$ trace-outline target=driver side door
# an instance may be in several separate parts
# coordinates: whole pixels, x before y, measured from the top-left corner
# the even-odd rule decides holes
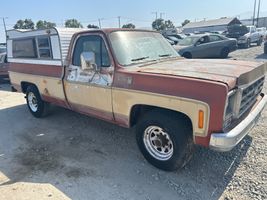
[[[108,51],[107,45],[104,38],[101,34],[88,34],[82,35],[77,37],[75,44],[72,54],[70,64],[65,70],[66,75],[65,78],[65,91],[68,102],[72,110],[89,115],[91,115],[109,121],[113,121],[111,86],[113,78],[114,69],[113,65],[111,61],[111,57]],[[82,69],[81,64],[81,55],[85,52],[89,52],[94,53],[95,57],[95,63],[100,70],[90,69]]]

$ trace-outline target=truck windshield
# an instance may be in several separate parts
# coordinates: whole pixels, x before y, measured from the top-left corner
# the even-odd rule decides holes
[[[127,66],[140,63],[158,60],[168,57],[178,57],[179,55],[161,34],[152,32],[132,31],[118,31],[110,34],[110,41],[116,57],[119,63],[124,66]]]

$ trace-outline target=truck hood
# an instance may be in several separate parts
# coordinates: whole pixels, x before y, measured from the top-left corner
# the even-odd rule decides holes
[[[263,63],[252,62],[246,61],[226,60],[206,59],[191,59],[193,60],[185,59],[180,59],[176,60],[172,60],[140,66],[134,69],[138,72],[147,73],[187,77],[201,79],[215,81],[224,83],[228,85],[229,89],[232,89],[238,85],[242,85],[247,84],[252,81],[264,75],[267,67],[267,65]]]

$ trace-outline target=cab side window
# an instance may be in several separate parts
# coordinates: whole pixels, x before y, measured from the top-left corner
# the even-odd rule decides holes
[[[223,40],[222,38],[216,35],[210,35],[210,42],[215,42]]]
[[[95,61],[97,65],[97,66],[104,67],[108,67],[110,66],[110,62],[109,55],[107,49],[103,40],[100,36],[92,35],[88,36],[82,36],[77,40],[74,51],[73,58],[73,62],[72,60],[73,65],[77,66],[81,66],[81,62],[80,57],[83,52],[93,52],[95,55]]]

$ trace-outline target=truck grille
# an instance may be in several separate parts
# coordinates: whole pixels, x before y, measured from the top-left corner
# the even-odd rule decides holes
[[[257,100],[258,95],[260,94],[263,88],[264,82],[264,77],[263,77],[258,80],[243,90],[242,95],[239,112],[239,117],[245,113]]]

